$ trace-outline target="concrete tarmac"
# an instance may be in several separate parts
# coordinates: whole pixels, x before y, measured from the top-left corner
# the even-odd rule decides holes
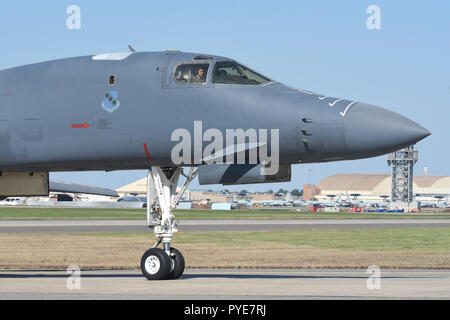
[[[182,220],[179,227],[180,231],[185,232],[232,231],[287,230],[322,229],[355,229],[378,228],[436,228],[445,227],[450,228],[450,219],[412,219],[382,220],[377,219],[371,220],[354,220],[350,219],[338,220],[283,220]],[[149,230],[145,225],[145,221],[137,220],[38,220],[34,221],[30,220],[2,220],[0,223],[0,234],[8,234],[17,233],[21,234],[34,233],[88,233],[121,232],[148,232]]]
[[[67,283],[76,284],[65,271],[26,271],[0,270],[0,299],[91,299],[176,300],[180,299],[195,300],[267,300],[318,299],[450,299],[450,270],[381,270],[379,282],[373,280],[365,270],[301,270],[237,270],[225,269],[213,270],[189,269],[179,280],[163,281],[147,281],[141,274],[140,270],[104,271],[82,271],[79,280],[79,289],[69,289]]]

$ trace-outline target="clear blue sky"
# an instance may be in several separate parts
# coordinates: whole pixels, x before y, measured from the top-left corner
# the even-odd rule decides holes
[[[416,173],[423,174],[423,166],[429,166],[429,174],[450,174],[449,164],[450,152],[450,62],[450,1],[367,1],[363,0],[345,1],[229,1],[57,1],[41,0],[37,1],[3,1],[0,6],[0,20],[1,52],[0,69],[57,58],[111,52],[127,51],[127,45],[131,44],[139,51],[159,51],[169,49],[179,49],[183,51],[211,53],[234,58],[275,79],[289,85],[331,95],[378,105],[400,113],[418,122],[432,132],[432,136],[418,144],[420,159],[416,166]],[[339,173],[389,173],[385,156],[364,160],[294,166],[292,183],[238,186],[233,190],[257,190],[285,188],[301,188],[308,180],[308,169],[312,169],[311,182],[317,182],[329,175]],[[52,178],[73,182],[116,188],[145,176],[145,171],[120,172],[60,173],[52,174]],[[67,7],[73,4],[81,7],[81,30],[70,30],[66,28]],[[367,30],[367,7],[373,4],[381,8],[381,30]]]

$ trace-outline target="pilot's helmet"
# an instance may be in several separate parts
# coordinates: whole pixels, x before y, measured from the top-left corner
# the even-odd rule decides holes
[[[191,74],[188,70],[187,72],[183,74],[183,79],[187,81],[191,79]]]

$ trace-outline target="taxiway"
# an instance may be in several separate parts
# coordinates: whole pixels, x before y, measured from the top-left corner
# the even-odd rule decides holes
[[[408,219],[386,220],[377,219],[371,220],[355,220],[351,219],[339,220],[283,220],[182,220],[179,227],[180,231],[187,232],[236,231],[296,230],[313,229],[355,229],[378,228],[431,228],[450,227],[450,219]],[[107,232],[148,232],[149,230],[145,225],[145,221],[137,220],[4,220],[0,222],[0,234],[55,233],[94,233],[98,232],[102,233]]]
[[[176,300],[180,299],[197,300],[238,300],[242,299],[261,300],[308,299],[450,299],[450,270],[381,270],[378,290],[367,284],[370,276],[365,269],[327,270],[316,269],[274,270],[219,269],[221,270],[189,269],[179,280],[159,281],[147,281],[138,270],[104,271],[82,271],[79,279],[80,289],[68,289],[67,284],[69,276],[65,271],[26,271],[4,270],[0,271],[0,299],[127,299]]]

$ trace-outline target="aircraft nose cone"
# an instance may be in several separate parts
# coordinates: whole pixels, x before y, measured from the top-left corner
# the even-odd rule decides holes
[[[430,132],[415,122],[397,113],[372,105],[361,103],[356,103],[346,117],[344,124],[345,130],[345,139],[347,151],[353,154],[362,154],[370,156],[386,154],[418,142],[431,134]]]

